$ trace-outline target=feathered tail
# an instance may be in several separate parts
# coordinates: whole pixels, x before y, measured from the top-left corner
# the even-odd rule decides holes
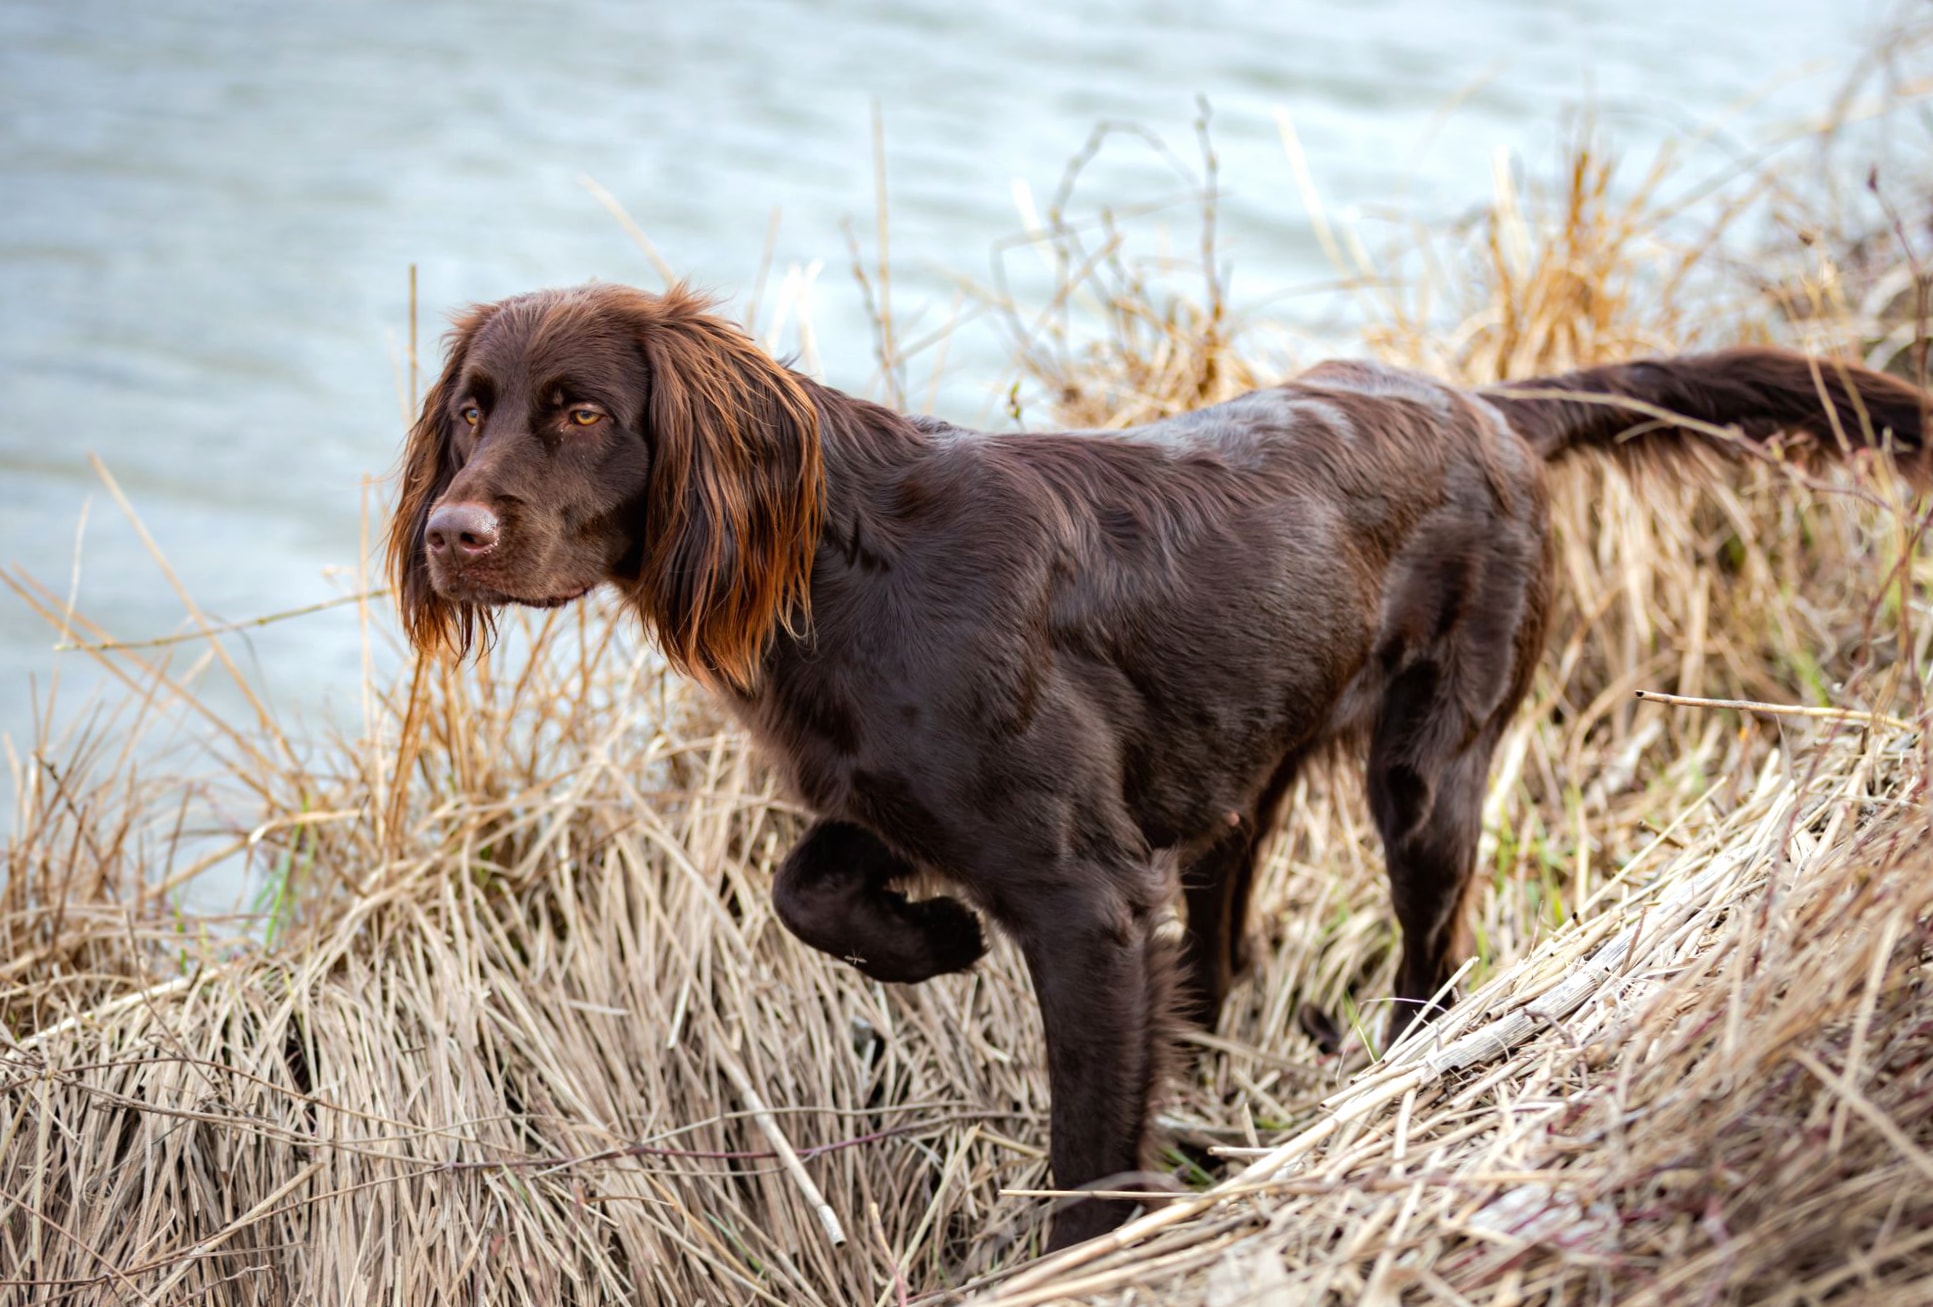
[[[1483,392],[1546,460],[1579,448],[1659,448],[1693,443],[1722,443],[1709,428],[1735,428],[1753,444],[1766,444],[1776,436],[1799,438],[1799,446],[1826,457],[1839,457],[1858,449],[1889,448],[1915,485],[1928,484],[1927,453],[1923,439],[1931,396],[1903,380],[1856,365],[1771,348],[1756,347],[1595,367],[1548,378],[1508,383]]]

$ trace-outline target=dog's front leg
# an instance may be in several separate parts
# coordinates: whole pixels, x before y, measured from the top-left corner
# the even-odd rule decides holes
[[[846,822],[817,821],[782,863],[774,883],[774,906],[781,920],[798,938],[818,949],[849,962],[871,978],[908,984],[970,967],[985,951],[984,937],[976,915],[958,900],[942,897],[914,901],[888,887],[894,880],[913,875],[916,869],[866,829]]]
[[[1174,969],[1171,944],[1156,932],[1154,912],[1120,895],[1084,887],[1044,897],[1010,923],[1020,939],[1042,1010],[1052,1098],[1050,1159],[1057,1188],[1136,1189],[1146,1183],[1141,1168],[1165,1045]],[[1060,1248],[1106,1233],[1131,1215],[1134,1204],[1127,1200],[1077,1200],[1056,1215],[1048,1247]]]

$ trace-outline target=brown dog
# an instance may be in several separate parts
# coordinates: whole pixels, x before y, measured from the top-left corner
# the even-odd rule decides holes
[[[471,648],[497,604],[559,605],[608,582],[638,610],[672,664],[717,689],[763,741],[818,818],[782,865],[774,889],[777,913],[798,937],[884,981],[912,982],[970,966],[985,948],[977,914],[951,897],[912,902],[891,886],[925,867],[1019,940],[1043,1010],[1052,1094],[1051,1167],[1060,1186],[1131,1183],[1141,1161],[1172,1007],[1211,1024],[1242,959],[1254,855],[1300,762],[1329,741],[1361,740],[1403,940],[1393,1035],[1424,1009],[1466,952],[1463,918],[1490,755],[1539,658],[1551,587],[1544,464],[1569,450],[1641,434],[1646,448],[1705,439],[1661,415],[1739,426],[1750,441],[1786,433],[1829,455],[1887,438],[1903,453],[1920,452],[1926,396],[1886,376],[1763,348],[1610,367],[1475,394],[1377,365],[1338,362],[1212,408],[1115,434],[976,434],[846,397],[779,366],[693,295],[594,286],[515,297],[465,314],[408,443],[389,559],[410,638],[420,650]],[[1124,1217],[1125,1203],[1089,1199],[1057,1218],[1055,1246],[1098,1234]],[[1178,885],[1188,923],[1178,954],[1156,928]]]

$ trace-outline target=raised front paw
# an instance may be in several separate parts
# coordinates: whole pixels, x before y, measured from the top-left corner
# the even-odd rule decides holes
[[[911,901],[895,893],[881,896],[890,902],[893,929],[876,933],[867,951],[850,956],[848,960],[868,977],[894,983],[917,983],[938,975],[967,970],[987,951],[983,931],[976,914],[955,898],[941,897]]]
[[[977,915],[959,900],[949,897],[936,897],[907,904],[928,942],[932,965],[927,975],[944,974],[968,970],[988,951],[983,930]]]

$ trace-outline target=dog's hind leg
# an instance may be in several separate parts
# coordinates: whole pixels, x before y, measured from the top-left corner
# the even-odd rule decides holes
[[[1422,662],[1406,670],[1389,689],[1371,744],[1368,771],[1368,799],[1384,846],[1395,911],[1402,930],[1402,952],[1388,1037],[1391,1043],[1417,1018],[1430,1019],[1452,996],[1436,997],[1470,950],[1465,903],[1474,876],[1482,806],[1490,763],[1508,706],[1473,733],[1434,662]]]
[[[1552,564],[1541,489],[1534,481],[1519,486],[1515,520],[1466,512],[1421,537],[1410,559],[1394,571],[1385,599],[1386,633],[1378,657],[1389,672],[1370,739],[1366,790],[1383,847],[1403,943],[1388,1037],[1392,1043],[1417,1018],[1429,1019],[1454,996],[1436,997],[1471,950],[1465,910],[1474,874],[1490,763],[1503,730],[1527,693],[1543,642]]]
[[[1187,920],[1182,949],[1179,1001],[1181,1018],[1212,1032],[1231,986],[1245,968],[1247,904],[1253,877],[1256,848],[1252,821],[1244,821],[1190,862],[1181,873]]]
[[[1296,750],[1283,759],[1255,809],[1245,814],[1231,811],[1229,829],[1183,868],[1182,881],[1187,920],[1180,961],[1179,1014],[1183,1019],[1212,1032],[1230,989],[1247,968],[1249,959],[1249,902],[1262,843],[1275,822],[1281,799],[1299,771],[1303,755]]]
[[[1230,989],[1249,965],[1249,903],[1264,837],[1276,803],[1273,795],[1260,806],[1260,822],[1252,813],[1189,864],[1181,874],[1187,921],[1179,962],[1178,1014],[1183,1020],[1213,1032]]]
[[[916,869],[869,831],[847,822],[821,821],[814,824],[781,864],[773,888],[775,910],[788,929],[806,944],[849,962],[870,977],[887,982],[916,983],[936,975],[968,969],[986,951],[984,937],[977,916],[957,899],[940,897],[914,901],[888,887],[892,881],[913,875]]]

